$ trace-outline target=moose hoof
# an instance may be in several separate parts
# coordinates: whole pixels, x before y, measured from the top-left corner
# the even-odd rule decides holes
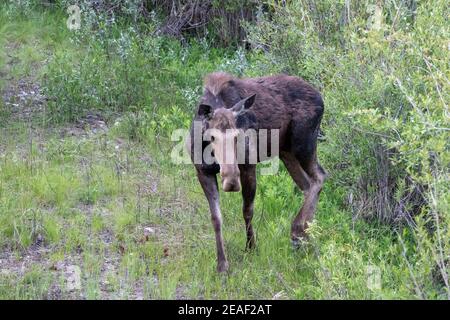
[[[302,240],[298,238],[294,239],[291,239],[291,243],[292,247],[294,250],[298,250],[300,249]]]
[[[217,272],[222,273],[224,273],[228,271],[229,267],[229,265],[227,261],[222,262],[218,263],[217,268]]]
[[[291,244],[294,250],[297,250],[301,248],[307,241],[307,237],[305,236],[299,236],[295,237],[292,237],[291,240]]]
[[[256,249],[255,241],[250,241],[248,242],[247,243],[245,249],[246,252],[250,252],[254,251],[255,247]]]

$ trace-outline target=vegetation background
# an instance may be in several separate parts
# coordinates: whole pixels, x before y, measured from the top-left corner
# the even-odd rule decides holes
[[[450,299],[449,272],[450,257],[449,126],[449,5],[445,0],[320,0],[208,1],[180,0],[78,0],[6,0],[0,6],[0,299],[156,299],[160,298],[341,299]],[[251,77],[284,72],[302,77],[322,91],[326,105],[319,148],[319,159],[330,175],[322,192],[317,216],[310,230],[311,240],[296,252],[289,245],[289,226],[301,203],[301,193],[297,191],[283,167],[277,176],[259,176],[254,220],[258,247],[255,253],[244,253],[245,239],[239,194],[221,194],[225,241],[232,270],[226,276],[215,274],[214,236],[206,203],[191,166],[171,164],[172,130],[190,126],[205,73],[220,70]],[[68,29],[77,23],[69,6],[75,4],[81,9],[80,29]]]

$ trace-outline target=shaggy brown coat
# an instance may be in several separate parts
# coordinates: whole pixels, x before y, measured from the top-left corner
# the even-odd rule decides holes
[[[298,187],[304,192],[305,198],[303,205],[292,224],[291,235],[293,242],[298,245],[299,239],[306,238],[306,230],[314,215],[319,196],[326,174],[318,162],[316,150],[318,132],[324,109],[323,101],[319,92],[301,78],[285,75],[280,75],[257,78],[236,78],[226,73],[219,72],[206,75],[204,82],[204,91],[194,120],[203,121],[203,129],[212,128],[223,130],[236,128],[243,129],[279,129],[279,156]],[[228,270],[228,264],[225,254],[221,230],[221,215],[219,205],[219,194],[217,185],[216,174],[222,172],[220,164],[210,164],[203,163],[195,165],[200,183],[204,191],[210,206],[212,220],[216,235],[218,262],[218,271]],[[255,238],[251,222],[253,214],[253,204],[256,188],[256,173],[254,164],[239,164],[239,169],[233,171],[242,184],[243,211],[247,234],[247,247],[254,248]],[[237,115],[231,111],[245,104],[245,110]],[[210,143],[204,141],[203,149]],[[193,143],[190,148],[193,155]]]

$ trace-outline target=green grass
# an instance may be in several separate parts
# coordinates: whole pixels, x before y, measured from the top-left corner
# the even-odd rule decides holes
[[[27,152],[24,158],[19,158],[14,145],[6,151],[2,160],[0,175],[1,225],[0,231],[2,246],[21,255],[41,234],[49,251],[40,258],[45,262],[30,274],[21,275],[24,285],[33,287],[29,297],[22,292],[2,290],[2,298],[46,298],[49,278],[56,282],[58,271],[50,271],[51,264],[67,259],[74,260],[80,266],[83,276],[82,294],[87,298],[133,298],[137,287],[142,286],[143,298],[271,298],[277,295],[287,298],[385,298],[414,297],[409,284],[408,270],[401,258],[401,248],[393,234],[385,228],[360,221],[352,221],[350,214],[342,209],[342,194],[327,184],[322,195],[310,242],[297,252],[291,249],[289,237],[290,222],[300,205],[301,199],[284,171],[278,177],[260,177],[255,210],[254,224],[257,234],[257,249],[251,253],[244,252],[245,242],[244,225],[240,210],[240,195],[222,194],[221,202],[224,218],[224,237],[231,267],[229,276],[218,275],[215,270],[215,243],[206,202],[201,192],[193,170],[190,166],[176,166],[167,161],[166,151],[154,146],[126,141],[118,151],[115,144],[117,136],[106,134],[106,136],[94,136],[77,143],[75,138],[61,139],[50,135],[43,145],[66,150],[73,157],[45,151],[35,151],[31,165]],[[367,269],[370,265],[381,269],[382,288],[374,291],[367,289]],[[156,232],[145,239],[145,226],[151,226]],[[116,261],[107,273],[101,269],[111,260]],[[116,172],[116,162],[121,162],[124,172]],[[151,156],[151,164],[140,161],[145,156]],[[107,278],[107,288],[100,288]],[[156,190],[148,190],[153,184]],[[105,241],[105,234],[111,239]]]
[[[255,252],[247,253],[243,250],[245,245],[244,226],[240,210],[240,195],[222,194],[221,202],[224,218],[224,237],[231,267],[230,275],[218,275],[215,270],[215,244],[207,206],[191,166],[176,166],[167,161],[166,152],[155,146],[126,141],[116,150],[117,136],[111,133],[81,140],[76,138],[60,138],[51,134],[46,138],[42,150],[34,150],[32,157],[26,150],[20,158],[15,145],[26,147],[27,140],[9,146],[2,157],[0,174],[1,232],[2,246],[21,255],[41,234],[49,251],[40,258],[45,262],[28,274],[18,276],[25,287],[32,286],[32,291],[7,291],[8,279],[2,279],[2,298],[46,298],[49,280],[58,281],[58,271],[50,271],[51,264],[69,259],[80,265],[83,276],[82,295],[87,298],[133,298],[137,287],[142,286],[142,297],[147,298],[271,298],[277,295],[287,298],[412,298],[408,270],[401,257],[401,248],[390,231],[382,227],[352,220],[350,214],[342,209],[342,193],[327,184],[322,195],[310,243],[297,252],[292,250],[289,239],[290,222],[300,205],[301,199],[284,171],[277,177],[260,177],[254,217],[258,246]],[[367,287],[367,269],[371,265],[381,269],[382,288],[371,292]],[[144,241],[144,226],[151,226],[156,232]],[[104,272],[101,267],[116,259],[111,270]],[[116,172],[116,162],[123,168],[124,172]],[[106,280],[109,285],[101,290],[99,285]],[[151,157],[150,163],[140,160],[146,156]],[[51,152],[52,148],[66,152]],[[110,241],[105,241],[105,235],[109,235]]]
[[[417,291],[426,290],[428,299],[442,296],[431,280],[428,288],[416,288],[410,273],[410,268],[403,256],[405,248],[394,231],[385,226],[354,219],[344,203],[346,191],[332,175],[322,191],[317,216],[310,230],[311,240],[296,252],[291,248],[289,235],[290,223],[301,205],[302,197],[283,168],[277,176],[259,176],[255,208],[254,226],[257,236],[257,249],[253,252],[244,252],[245,236],[240,194],[221,194],[225,244],[231,271],[226,275],[216,274],[215,241],[208,208],[192,166],[171,164],[169,156],[172,144],[164,133],[187,123],[201,82],[201,75],[233,60],[233,55],[213,51],[203,59],[199,59],[202,49],[194,44],[189,53],[178,48],[161,63],[162,69],[138,65],[143,74],[139,85],[152,91],[135,101],[138,111],[115,108],[115,120],[109,122],[110,131],[72,136],[61,134],[75,125],[61,120],[83,118],[83,113],[93,109],[102,110],[110,92],[108,88],[95,99],[83,99],[86,88],[103,88],[100,80],[113,70],[107,67],[110,62],[96,49],[81,48],[75,53],[59,16],[38,15],[33,19],[0,20],[0,69],[13,76],[2,88],[20,78],[30,76],[46,84],[50,93],[68,100],[56,100],[53,111],[64,116],[53,115],[60,122],[49,127],[25,122],[4,116],[0,130],[0,259],[0,299],[44,299],[51,298],[122,299],[130,298],[161,299],[183,298],[204,299],[218,298],[231,299],[359,299],[418,298]],[[58,76],[65,75],[68,57],[83,58],[87,66],[81,78],[70,78],[73,82],[63,82]],[[81,269],[81,286],[79,290],[68,290],[66,268],[74,265]],[[332,160],[333,149],[325,143],[319,146],[319,156]],[[370,287],[370,268],[377,270],[381,282],[379,287]],[[95,79],[89,78],[88,68],[93,68],[92,59],[102,59]],[[88,103],[79,115],[71,107],[80,102]],[[12,52],[1,48],[18,43]],[[136,54],[134,62],[147,57]],[[19,60],[9,65],[11,56]],[[188,58],[184,64],[180,58],[184,54]],[[146,234],[145,228],[152,228],[153,232]]]

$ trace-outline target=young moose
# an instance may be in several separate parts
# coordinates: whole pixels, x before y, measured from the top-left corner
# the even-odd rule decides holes
[[[319,196],[326,174],[318,162],[316,150],[319,128],[324,109],[323,101],[319,92],[303,80],[297,77],[281,75],[258,78],[239,79],[222,72],[209,74],[205,79],[203,93],[194,121],[200,121],[203,134],[211,128],[213,133],[200,142],[200,153],[209,145],[216,161],[212,163],[204,160],[202,155],[200,161],[194,161],[194,125],[191,129],[190,150],[196,169],[198,178],[209,204],[216,239],[218,262],[217,271],[222,272],[228,271],[228,263],[225,253],[221,229],[222,219],[219,204],[219,192],[215,175],[220,172],[222,187],[225,192],[238,192],[242,188],[243,204],[243,212],[247,237],[246,247],[252,249],[255,245],[255,238],[252,226],[253,206],[256,189],[256,161],[239,163],[237,155],[237,136],[249,129],[253,129],[257,132],[262,129],[271,130],[278,129],[278,153],[292,178],[304,194],[304,203],[291,226],[291,237],[294,244],[298,245],[300,239],[306,238],[306,230],[314,215]],[[275,144],[268,139],[268,150]],[[258,153],[258,162],[263,160]]]

